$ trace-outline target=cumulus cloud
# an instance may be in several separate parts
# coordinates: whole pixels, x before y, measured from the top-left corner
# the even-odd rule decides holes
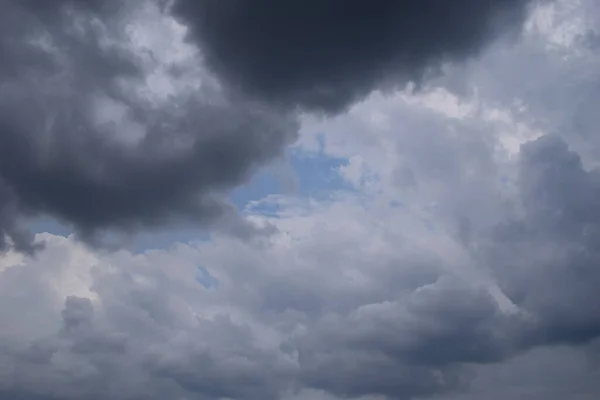
[[[0,397],[12,399],[146,399],[423,400],[597,398],[600,360],[597,283],[600,179],[597,168],[596,138],[590,132],[599,119],[592,106],[570,106],[565,99],[592,99],[599,60],[590,43],[600,15],[595,0],[562,0],[536,8],[518,45],[496,44],[475,60],[443,67],[445,74],[428,80],[419,93],[375,91],[340,114],[321,117],[274,112],[269,98],[251,99],[223,86],[243,78],[242,69],[212,74],[202,68],[203,47],[213,69],[221,56],[197,25],[192,32],[201,49],[184,43],[185,29],[156,6],[88,9],[101,3],[62,2],[64,8],[41,11],[33,2],[7,2],[13,15],[31,18],[44,35],[22,36],[33,24],[0,24],[13,40],[0,40],[11,60],[40,59],[47,63],[5,64],[1,90],[13,98],[1,97],[0,176],[0,227],[15,247],[0,257]],[[273,226],[262,241],[240,241],[218,231],[210,238],[157,250],[102,252],[83,246],[76,236],[64,237],[44,233],[29,242],[24,217],[51,214],[73,223],[81,235],[104,229],[135,230],[187,218],[203,222],[227,207],[225,192],[278,153],[297,136],[295,122],[301,123],[294,151],[343,161],[334,171],[348,186],[318,198],[274,194],[249,203],[243,211],[246,227]],[[285,102],[328,109],[320,99],[308,102],[288,86],[275,93]],[[90,40],[103,50],[84,69]],[[240,81],[245,90],[261,98],[272,92]],[[221,221],[239,232],[241,220],[228,213]],[[47,246],[31,256],[18,251],[44,242]],[[22,110],[46,112],[43,125]],[[481,46],[446,54],[457,60]],[[240,164],[231,170],[217,167],[234,159]],[[141,29],[150,19],[158,33]],[[263,127],[255,133],[246,126]]]
[[[256,103],[226,96],[200,70],[196,50],[181,43],[181,27],[164,15],[154,3],[117,1],[97,3],[62,2],[55,9],[28,2],[8,2],[2,4],[0,132],[0,196],[2,247],[10,240],[18,249],[29,250],[30,244],[23,232],[21,218],[45,215],[59,219],[90,240],[96,239],[99,232],[110,230],[129,232],[181,221],[204,226],[224,215],[231,232],[243,235],[252,234],[225,199],[227,190],[248,178],[256,169],[276,156],[295,136],[295,123],[292,118]]]
[[[580,193],[576,204],[586,204],[595,197],[593,173],[583,170],[579,159],[558,137],[546,136],[524,145],[518,163],[517,199],[524,207],[510,222],[494,223],[479,228],[477,245],[465,242],[453,229],[430,230],[418,215],[392,207],[382,210],[378,197],[358,199],[353,194],[318,204],[282,198],[268,200],[280,203],[281,211],[270,220],[280,231],[261,244],[237,241],[222,235],[209,241],[135,254],[126,252],[95,254],[73,239],[46,234],[37,238],[48,244],[35,258],[12,259],[0,275],[0,314],[7,327],[2,329],[3,368],[0,378],[0,394],[16,398],[63,399],[185,398],[189,399],[368,398],[411,399],[432,397],[466,399],[472,394],[495,396],[494,392],[543,399],[549,392],[539,385],[537,370],[572,378],[551,382],[557,393],[574,393],[586,400],[596,389],[592,379],[599,371],[589,362],[596,359],[595,266],[593,255],[598,244],[581,236],[598,228],[598,222],[573,212],[580,209],[566,198],[550,195],[572,181]],[[564,358],[583,375],[572,376],[557,360]],[[219,284],[204,286],[198,281],[199,270]],[[501,373],[507,386],[499,388],[489,381]],[[512,371],[522,369],[528,387]],[[14,312],[22,306],[29,316]],[[486,278],[493,275],[498,285]]]
[[[383,395],[395,398],[441,393],[464,386],[468,375],[457,363],[498,360],[504,358],[510,336],[500,337],[515,317],[502,311],[484,286],[456,278],[439,257],[447,254],[441,242],[437,248],[434,237],[427,248],[408,236],[406,245],[398,247],[396,235],[373,226],[360,235],[351,230],[334,241],[325,239],[342,226],[336,225],[336,213],[326,209],[320,218],[294,217],[281,222],[299,227],[275,236],[269,246],[258,246],[222,237],[216,241],[135,255],[126,252],[97,256],[71,239],[45,235],[47,246],[36,257],[4,270],[1,276],[3,319],[12,329],[2,329],[4,372],[0,377],[0,392],[4,395],[56,398],[179,398],[200,399],[227,398],[279,398],[298,395],[300,391],[315,390],[342,396]],[[204,288],[195,279],[200,265],[219,282],[218,289]],[[36,294],[23,299],[32,317],[25,319],[15,311],[20,292]],[[347,227],[363,228],[372,218],[365,213]],[[303,233],[300,226],[309,224],[310,233]],[[300,241],[298,248],[290,249],[289,242]],[[330,227],[319,226],[324,218]],[[352,211],[351,203],[343,211]]]
[[[591,284],[600,278],[597,266],[599,231],[598,206],[595,200],[600,190],[600,177],[597,171],[586,171],[578,154],[569,149],[565,142],[556,136],[545,136],[522,146],[519,168],[519,185],[523,207],[524,217],[514,221],[507,221],[498,228],[492,237],[491,246],[485,250],[487,260],[505,291],[516,304],[529,310],[539,319],[539,331],[534,332],[535,337],[551,343],[585,343],[597,338],[600,333],[600,325],[595,317],[596,311],[594,305],[598,295]]]
[[[194,39],[201,44],[209,65],[229,85],[281,105],[328,112],[340,110],[379,87],[400,87],[412,80],[420,80],[429,73],[434,72],[443,62],[461,60],[476,55],[491,41],[507,31],[519,31],[526,14],[528,0],[489,1],[467,0],[454,1],[384,0],[365,2],[361,1],[319,0],[285,3],[275,0],[252,2],[229,0],[216,2],[179,0],[175,4],[175,12],[193,25]]]
[[[422,78],[446,62],[469,59],[507,31],[518,32],[525,19],[530,0],[440,2],[380,1],[367,5],[360,2],[315,2],[286,5],[270,1],[249,5],[243,2],[131,1],[114,0],[78,2],[63,0],[50,7],[39,2],[6,1],[2,5],[0,135],[0,198],[2,247],[14,246],[23,251],[33,251],[31,239],[23,225],[26,219],[47,216],[60,220],[89,242],[104,242],[107,232],[129,233],[182,222],[211,227],[218,219],[220,227],[244,238],[263,231],[240,218],[226,199],[228,191],[248,179],[257,169],[283,154],[283,149],[297,138],[296,106],[313,111],[339,111],[378,88],[391,89]]]

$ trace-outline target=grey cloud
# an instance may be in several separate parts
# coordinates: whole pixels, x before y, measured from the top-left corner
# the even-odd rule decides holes
[[[278,353],[275,346],[264,348],[255,343],[258,338],[250,326],[233,320],[224,312],[211,319],[195,318],[185,301],[201,288],[193,285],[189,289],[179,283],[178,290],[169,290],[174,281],[161,275],[161,264],[147,268],[123,268],[113,273],[96,271],[93,288],[99,302],[76,296],[68,296],[61,307],[53,292],[51,281],[41,281],[41,290],[31,292],[32,297],[40,297],[55,310],[45,310],[42,315],[56,321],[51,326],[37,325],[25,340],[18,332],[3,329],[0,338],[0,356],[3,361],[0,373],[0,395],[26,399],[150,399],[183,398],[198,400],[223,398],[250,399],[258,398],[275,399],[293,370]],[[61,273],[60,263],[51,263],[52,254],[47,254],[49,263],[29,263],[24,266],[11,268],[0,276],[0,285],[17,276],[22,285],[4,290],[0,297],[3,303],[28,288],[23,283],[37,282],[46,269],[50,269],[49,279]],[[60,254],[69,249],[50,243],[39,255],[49,251]],[[33,301],[34,309],[27,312],[31,318],[42,308]]]
[[[171,256],[157,252],[143,256],[146,260],[124,254],[101,261],[92,269],[94,300],[71,296],[61,305],[52,293],[52,284],[39,278],[40,272],[50,268],[48,276],[77,273],[78,265],[73,262],[74,271],[62,270],[61,256],[77,250],[51,240],[41,253],[49,263],[30,261],[23,266],[13,267],[0,275],[0,284],[6,283],[0,298],[4,301],[24,290],[34,290],[37,298],[46,299],[46,308],[55,303],[54,310],[43,310],[44,317],[57,321],[29,333],[34,337],[23,340],[18,331],[5,333],[1,348],[5,366],[12,374],[0,374],[0,394],[34,398],[91,399],[183,398],[194,399],[278,399],[288,392],[307,388],[321,389],[338,396],[382,395],[396,400],[462,389],[468,383],[470,375],[462,362],[489,362],[504,359],[506,342],[501,336],[506,318],[487,294],[448,276],[431,277],[430,284],[415,292],[421,281],[412,282],[412,289],[395,295],[392,288],[383,290],[388,301],[380,301],[379,287],[372,287],[359,305],[352,305],[351,290],[333,291],[317,309],[291,310],[255,309],[249,300],[260,294],[238,283],[241,258],[219,271],[231,275],[214,294],[189,281],[188,273],[194,271],[193,264],[177,264],[164,268],[165,263],[180,262],[193,254]],[[280,265],[261,265],[251,283],[270,280],[268,272],[284,268]],[[305,280],[299,303],[306,303],[314,293],[328,289],[315,287]],[[252,251],[251,246],[234,243],[222,249],[230,254]],[[288,305],[298,294],[281,292],[279,300]],[[304,334],[288,330],[300,324],[307,328]],[[209,317],[202,314],[214,306],[218,311]],[[15,325],[22,326],[25,321],[13,314]],[[398,274],[394,265],[388,265],[389,271]],[[35,311],[42,306],[30,303]],[[201,315],[194,316],[196,306]],[[355,288],[357,295],[364,288]]]
[[[377,210],[312,216],[320,222],[301,220],[302,229],[311,228],[302,241],[283,233],[260,248],[217,236],[213,242],[135,255],[124,252],[92,258],[71,239],[52,238],[36,258],[26,258],[25,264],[0,271],[0,397],[28,400],[133,399],[281,399],[306,391],[323,392],[323,398],[381,397],[390,399],[449,398],[548,398],[550,386],[565,397],[587,399],[598,390],[591,383],[598,373],[577,358],[555,372],[545,388],[539,388],[540,375],[565,355],[556,345],[577,353],[590,353],[590,343],[600,334],[597,315],[598,249],[598,173],[584,166],[580,156],[559,137],[547,136],[523,146],[517,169],[518,180],[508,208],[497,191],[500,174],[492,160],[495,142],[472,134],[485,129],[437,120],[410,110],[395,125],[404,127],[411,135],[395,133],[394,150],[414,172],[414,200],[438,199],[438,230],[419,238],[420,231],[377,204]],[[103,228],[135,229],[186,217],[202,219],[225,207],[218,195],[282,149],[295,135],[286,115],[281,119],[265,106],[234,97],[216,97],[217,103],[204,103],[193,94],[156,109],[111,84],[114,75],[135,83],[140,60],[125,58],[101,84],[86,78],[88,69],[75,61],[89,50],[82,46],[75,60],[65,59],[76,74],[64,77],[45,64],[11,76],[0,89],[13,98],[0,97],[0,227],[18,248],[29,243],[21,233],[22,217],[48,213],[72,222],[84,234]],[[89,120],[88,88],[131,110],[131,120],[146,127],[148,141],[132,147],[116,140]],[[491,272],[506,295],[520,310],[505,311],[486,289],[468,282],[472,260],[478,269]],[[198,265],[204,265],[219,279],[219,290],[206,290],[194,281]],[[499,381],[519,385],[489,393],[498,373],[520,369],[528,382],[514,378]],[[21,113],[25,108],[56,116],[50,129]],[[523,361],[540,347],[558,357],[535,357],[531,365]],[[58,61],[38,48],[23,48],[51,63]],[[222,161],[236,159],[242,164],[230,170],[219,169]],[[90,133],[82,136],[60,128],[75,125]],[[239,121],[265,128],[259,131],[238,128]],[[451,234],[438,250],[438,240],[448,227]],[[197,133],[182,128],[207,125],[210,129]],[[172,138],[191,144],[182,150]],[[43,93],[47,102],[37,101],[36,93]],[[454,229],[456,220],[465,221],[461,229]],[[461,131],[460,139],[447,133]]]
[[[412,242],[400,245],[397,237],[374,228],[357,235],[354,229],[342,229],[328,221],[295,249],[282,249],[274,243],[259,248],[223,237],[196,249],[184,246],[171,252],[157,251],[135,256],[122,252],[92,262],[92,282],[87,284],[96,300],[71,297],[59,305],[48,277],[81,274],[64,268],[68,255],[79,252],[69,239],[52,239],[37,261],[31,261],[0,273],[0,305],[13,304],[19,293],[33,293],[20,301],[48,322],[29,321],[1,307],[3,318],[17,328],[2,329],[2,354],[8,373],[0,371],[1,394],[33,398],[90,399],[186,398],[204,400],[220,398],[251,399],[278,399],[302,390],[321,390],[340,399],[375,395],[390,399],[410,399],[467,394],[480,375],[534,348],[559,345],[584,346],[599,335],[594,329],[596,314],[594,239],[583,234],[593,232],[595,220],[583,212],[595,195],[596,174],[584,170],[577,156],[559,138],[547,136],[523,146],[518,191],[524,213],[496,227],[469,249],[482,267],[492,270],[504,292],[521,310],[505,311],[486,289],[452,273],[453,256],[433,257],[430,249],[412,250]],[[194,281],[197,264],[205,265],[220,280],[218,291],[205,290]],[[342,279],[343,271],[359,270],[369,278],[358,283]],[[578,198],[558,197],[558,188],[570,184],[570,192],[582,193]],[[358,215],[355,222],[368,228],[371,217]],[[22,338],[20,328],[30,336]],[[486,233],[481,226],[476,235]]]
[[[473,93],[470,88],[477,87],[477,96],[491,99],[491,106],[511,110],[511,117],[536,132],[556,132],[522,146],[517,169],[515,208],[504,216],[505,220],[495,224],[492,234],[480,232],[476,258],[480,264],[490,269],[509,298],[529,313],[537,326],[523,336],[523,346],[541,346],[549,344],[572,344],[583,346],[600,335],[596,306],[598,299],[596,285],[600,278],[598,271],[599,208],[597,200],[600,188],[598,169],[598,114],[595,107],[599,94],[599,57],[592,44],[600,18],[597,1],[585,0],[580,2],[563,1],[539,16],[544,21],[538,26],[532,26],[520,45],[509,48],[500,47],[490,51],[466,67],[452,69],[439,83],[461,94]],[[569,35],[556,35],[560,32],[569,31]],[[455,86],[460,81],[463,88]]]
[[[204,85],[201,91],[187,90],[157,105],[138,92],[158,62],[156,57],[133,53],[128,47],[127,24],[142,8],[155,3],[119,0],[78,2],[63,0],[50,7],[43,2],[3,1],[0,77],[0,225],[2,249],[10,244],[25,252],[35,249],[23,226],[28,219],[43,216],[57,218],[90,242],[103,242],[106,232],[130,233],[183,222],[195,225],[219,227],[242,238],[272,232],[272,228],[258,229],[242,220],[225,198],[228,190],[248,179],[257,169],[277,157],[296,136],[297,126],[293,112],[283,111],[274,104],[295,105],[310,109],[339,110],[381,85],[417,79],[444,60],[464,59],[476,54],[500,32],[521,26],[529,0],[438,2],[431,3],[379,1],[367,6],[360,2],[344,2],[344,17],[338,14],[341,2],[302,2],[302,6],[269,1],[249,7],[242,2],[176,2],[174,12],[192,27],[204,58],[229,91],[214,85]],[[174,79],[187,65],[169,68],[169,79]],[[251,92],[256,100],[250,100],[241,92]],[[169,18],[166,7],[161,17]]]
[[[216,89],[190,90],[158,105],[138,93],[153,61],[127,49],[126,23],[144,4],[137,2],[115,2],[61,2],[60,6],[50,9],[35,2],[2,2],[2,20],[0,98],[0,242],[5,249],[9,239],[19,250],[31,250],[31,244],[21,228],[24,218],[47,215],[58,219],[70,226],[88,241],[95,241],[104,231],[113,230],[130,233],[142,228],[149,229],[176,222],[205,226],[224,216],[226,221],[225,228],[243,237],[251,236],[253,228],[244,223],[225,199],[228,190],[246,179],[258,168],[274,158],[296,135],[295,119],[285,114],[277,113],[260,104],[225,96]],[[117,118],[115,122],[104,122],[101,115]]]
[[[347,315],[338,315],[323,319],[298,345],[299,357],[302,368],[302,377],[306,384],[329,391],[342,398],[356,398],[367,395],[378,395],[393,399],[409,399],[464,389],[469,381],[469,369],[464,366],[469,363],[488,363],[502,361],[514,352],[512,341],[516,338],[516,328],[522,326],[523,321],[500,311],[497,304],[485,291],[472,288],[448,276],[443,276],[437,281],[395,301],[362,305]]]
[[[23,211],[14,194],[0,178],[0,252],[6,251],[10,245],[19,251],[30,253],[37,247],[33,242],[32,234],[28,231],[22,222],[15,218],[16,215],[20,215]]]
[[[480,399],[501,400],[507,399],[524,400],[561,400],[566,398],[581,400],[591,400],[597,398],[600,387],[598,386],[600,370],[590,362],[589,355],[592,349],[588,346],[582,348],[564,347],[542,347],[527,352],[501,364],[494,364],[478,367],[470,389],[467,393],[440,396],[435,399],[442,400],[476,400]]]
[[[505,293],[521,308],[528,311],[538,326],[524,339],[528,346],[561,343],[580,344],[589,342],[600,335],[600,326],[595,305],[600,301],[595,285],[600,279],[598,247],[600,243],[600,211],[596,200],[600,192],[600,176],[598,172],[585,170],[578,154],[568,148],[567,144],[558,136],[545,136],[522,146],[518,183],[524,213],[522,217],[507,221],[496,228],[489,246],[484,246],[481,250],[484,261],[492,269]]]
[[[422,202],[435,198],[440,204],[435,220],[438,233],[452,232],[473,259],[474,273],[489,271],[504,293],[520,310],[502,314],[489,298],[459,285],[454,292],[446,285],[435,285],[413,318],[406,309],[412,301],[395,297],[393,292],[382,292],[386,300],[366,299],[356,312],[360,317],[350,318],[341,307],[315,324],[311,332],[296,344],[303,357],[303,380],[309,384],[333,392],[341,398],[378,393],[393,398],[425,397],[434,394],[447,399],[447,391],[460,390],[469,393],[470,372],[479,371],[482,364],[510,365],[512,358],[542,346],[551,352],[561,346],[575,352],[589,353],[588,344],[600,336],[598,320],[598,246],[600,177],[598,170],[585,165],[580,155],[559,135],[546,135],[522,145],[517,163],[500,164],[494,157],[498,138],[481,134],[493,130],[493,124],[477,125],[472,140],[469,133],[472,126],[469,118],[457,123],[448,121],[440,127],[431,115],[416,129],[410,116],[398,111],[400,118],[387,121],[393,130],[384,146],[398,145],[395,155],[414,170],[420,193],[415,197]],[[561,392],[592,399],[598,388],[592,382],[598,371],[585,371],[586,379],[569,378],[562,383]],[[523,382],[521,390],[513,388],[523,399],[530,388],[540,399],[544,397],[536,382]],[[461,216],[468,221],[470,235],[455,229],[455,221]],[[349,122],[340,129],[352,141],[357,120]],[[492,383],[484,394],[467,398],[504,398],[494,394]],[[404,201],[414,189],[414,185],[399,194]],[[436,326],[431,332],[418,330],[420,326]],[[450,137],[452,131],[461,133],[458,137]],[[386,227],[395,222],[386,219]],[[350,155],[355,149],[348,144]],[[586,388],[579,393],[579,384]]]
[[[490,393],[494,385],[472,389],[471,384],[479,385],[477,374],[489,377],[490,371],[503,370],[503,365],[517,365],[533,351],[540,349],[551,354],[573,353],[596,358],[592,345],[600,336],[597,307],[599,301],[597,287],[599,281],[598,258],[600,223],[597,203],[600,187],[598,170],[585,169],[579,155],[557,135],[547,135],[522,145],[518,166],[516,196],[504,212],[511,218],[490,221],[477,227],[477,239],[464,244],[480,268],[491,272],[503,292],[518,308],[507,312],[486,291],[471,287],[443,273],[433,282],[408,293],[383,292],[386,300],[376,300],[371,303],[368,299],[348,310],[338,307],[312,321],[306,334],[298,336],[285,345],[287,350],[297,352],[300,368],[300,379],[306,386],[324,390],[341,398],[377,395],[392,399],[435,398],[454,398],[451,392],[466,393],[455,398],[470,398],[468,393]],[[586,379],[571,376],[553,384],[561,394],[592,398],[598,387],[592,383],[598,368],[578,361],[577,367]],[[507,388],[501,392],[527,398],[527,393],[542,399],[548,393],[533,377],[518,388]]]
[[[440,66],[442,62],[462,60],[474,56],[487,44],[506,31],[518,31],[525,17],[529,0],[494,0],[488,1],[470,0],[452,1],[388,0],[362,1],[320,0],[285,2],[270,0],[248,2],[235,0],[213,1],[178,0],[175,4],[175,13],[193,26],[194,39],[200,44],[208,63],[227,85],[238,88],[276,104],[328,112],[341,110],[377,88],[402,86],[411,80],[419,80]]]
[[[512,111],[512,117],[532,128],[545,132],[552,132],[564,138],[571,147],[579,153],[585,163],[594,163],[600,154],[600,144],[597,133],[598,119],[595,105],[600,101],[600,53],[593,46],[600,20],[600,11],[595,0],[583,0],[576,3],[569,1],[558,1],[537,15],[538,22],[530,25],[518,46],[498,46],[483,53],[478,59],[460,66],[445,69],[445,77],[432,81],[432,85],[442,85],[462,95],[490,99],[489,105]]]

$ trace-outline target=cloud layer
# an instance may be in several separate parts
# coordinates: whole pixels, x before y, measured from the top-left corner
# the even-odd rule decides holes
[[[89,2],[86,7],[65,0],[61,9],[39,10],[33,2],[6,2],[0,51],[12,60],[1,64],[0,105],[0,228],[7,239],[0,261],[0,398],[29,400],[178,399],[368,400],[595,399],[600,391],[600,326],[596,309],[600,239],[597,113],[592,104],[599,92],[600,60],[595,46],[600,10],[595,0],[562,0],[535,6],[516,42],[456,47],[446,56],[457,59],[480,53],[460,63],[442,65],[443,74],[429,77],[417,94],[402,90],[369,91],[385,81],[366,79],[361,68],[349,70],[363,79],[351,96],[301,97],[294,87],[269,88],[243,75],[268,58],[217,71],[222,49],[207,26],[188,31],[165,11],[151,3]],[[292,152],[317,159],[344,160],[333,172],[345,184],[318,197],[278,193],[249,202],[239,216],[226,201],[227,192],[294,142]],[[94,250],[80,241],[110,229],[131,232],[187,219],[216,228],[210,238],[142,252]],[[72,223],[78,235],[37,234],[33,243],[27,236],[26,218],[48,214]],[[325,116],[282,112],[291,104],[328,111],[348,105],[346,112]],[[193,13],[237,11],[241,3],[198,3]],[[259,240],[239,241],[229,233],[249,237],[258,227],[271,227]],[[289,75],[312,78],[307,62]],[[47,245],[29,256],[18,251],[43,243]],[[484,17],[466,30],[491,28]],[[524,3],[501,3],[520,15]],[[324,57],[328,69],[340,60]],[[184,42],[188,33],[201,48]],[[212,73],[204,69],[203,56],[211,63]],[[263,33],[245,37],[250,44]],[[192,3],[180,2],[180,13]],[[231,89],[239,83],[245,93]]]

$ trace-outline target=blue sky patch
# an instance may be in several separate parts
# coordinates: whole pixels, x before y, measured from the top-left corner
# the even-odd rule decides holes
[[[204,288],[209,289],[213,288],[216,289],[219,287],[219,282],[217,278],[211,275],[209,271],[203,266],[197,266],[196,281],[204,287]]]

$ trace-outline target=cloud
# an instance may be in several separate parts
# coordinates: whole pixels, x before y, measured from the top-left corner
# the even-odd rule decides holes
[[[252,235],[253,228],[236,215],[235,209],[226,200],[227,191],[245,180],[261,166],[276,157],[296,136],[296,125],[293,117],[273,111],[261,104],[226,96],[201,70],[195,49],[182,43],[182,28],[162,13],[154,3],[126,2],[91,3],[63,2],[55,10],[29,2],[3,2],[0,77],[0,228],[2,248],[10,241],[20,250],[30,250],[31,244],[21,228],[24,217],[52,216],[69,225],[88,241],[100,240],[106,231],[133,232],[179,222],[206,226],[223,216],[224,228],[240,236]]]
[[[232,188],[247,181],[258,169],[280,156],[297,137],[298,121],[296,105],[310,110],[339,111],[379,88],[389,90],[421,78],[447,61],[464,60],[479,54],[494,39],[506,31],[518,32],[527,14],[528,1],[465,1],[424,9],[421,2],[344,3],[344,18],[337,15],[340,2],[313,2],[291,9],[269,1],[250,9],[238,2],[175,2],[173,9],[161,1],[149,2],[98,1],[80,2],[65,0],[53,8],[33,2],[8,1],[3,4],[0,77],[0,231],[2,248],[14,247],[27,253],[35,250],[25,227],[29,220],[44,216],[57,219],[92,244],[122,243],[122,236],[171,225],[184,224],[221,229],[244,239],[271,232],[273,228],[253,226],[239,216],[227,197]],[[467,25],[461,16],[472,15]],[[269,44],[275,46],[267,52],[262,46]]]
[[[325,318],[301,340],[299,355],[303,367],[302,378],[308,385],[326,390],[342,398],[356,398],[367,395],[379,395],[389,398],[408,399],[462,389],[468,382],[469,374],[463,363],[485,363],[501,361],[510,354],[512,337],[506,334],[512,324],[511,317],[499,310],[498,305],[485,289],[473,288],[445,275],[437,280],[393,301],[362,305],[347,315],[339,315]]]
[[[314,0],[289,4],[270,0],[249,3],[233,0],[215,2],[178,0],[175,4],[175,13],[193,25],[193,37],[200,44],[208,63],[227,85],[238,88],[279,105],[329,112],[341,110],[378,88],[402,87],[412,79],[419,80],[440,66],[442,62],[462,60],[476,55],[491,41],[507,31],[518,31],[524,20],[529,0],[490,1],[464,0],[450,2],[409,0],[405,1],[381,0],[366,3],[362,1]]]
[[[317,203],[286,198],[270,199],[281,207],[270,220],[279,230],[263,243],[242,242],[217,234],[209,241],[135,254],[126,251],[98,254],[74,240],[46,234],[37,237],[48,244],[35,258],[23,257],[0,273],[0,316],[5,323],[0,340],[4,362],[0,375],[0,394],[16,398],[75,399],[185,398],[189,399],[316,398],[469,398],[468,393],[527,393],[545,398],[533,370],[550,368],[547,359],[566,356],[583,376],[595,377],[596,371],[584,363],[584,356],[594,360],[593,343],[599,333],[588,329],[596,320],[593,307],[595,291],[594,259],[585,264],[576,261],[598,246],[593,242],[573,257],[563,249],[587,245],[583,237],[574,235],[584,223],[592,233],[598,223],[570,211],[579,210],[569,199],[546,195],[573,181],[580,187],[593,187],[594,175],[583,170],[577,156],[557,137],[545,136],[524,145],[519,160],[518,200],[526,211],[507,223],[485,223],[476,230],[485,236],[467,243],[452,228],[451,220],[438,220],[438,231],[429,230],[418,215],[394,207],[382,208],[378,197],[365,198],[353,193]],[[206,288],[196,280],[200,268],[219,282],[218,288]],[[581,378],[573,377],[552,385],[563,393],[576,393],[571,385]],[[499,389],[490,382],[489,375],[504,371],[506,386]],[[519,367],[529,371],[525,388],[511,372]],[[582,380],[581,398],[595,390],[592,381]],[[582,204],[596,196],[590,191],[576,201]],[[484,278],[489,270],[500,286]],[[507,308],[505,297],[514,305]]]
[[[249,204],[243,212],[247,226],[272,226],[271,235],[259,241],[240,241],[218,230],[208,239],[144,252],[100,251],[83,245],[74,237],[37,234],[34,243],[47,243],[33,256],[10,250],[0,258],[0,397],[23,399],[278,399],[293,400],[378,399],[424,400],[597,398],[600,330],[596,311],[599,219],[597,201],[600,184],[591,129],[599,120],[592,106],[574,108],[561,99],[585,98],[597,75],[597,57],[586,40],[577,39],[599,15],[595,0],[565,0],[538,8],[528,20],[521,43],[488,48],[479,60],[452,66],[416,93],[375,91],[343,113],[322,118],[304,114],[294,150],[342,160],[334,172],[349,184],[317,198],[275,194]],[[246,175],[217,169],[222,160],[243,155],[243,149],[196,161],[196,140],[234,150],[239,115],[258,115],[255,121],[265,127],[293,125],[294,119],[274,112],[270,105],[229,94],[197,63],[198,51],[179,40],[185,33],[181,26],[150,6],[133,19],[120,9],[125,21],[156,22],[154,35],[134,24],[107,30],[134,39],[112,40],[103,34],[98,46],[109,52],[119,82],[78,80],[90,71],[59,52],[44,53],[53,41],[40,40],[19,49],[6,40],[0,42],[17,57],[40,56],[80,72],[65,76],[42,63],[27,70],[15,69],[0,89],[17,100],[0,99],[4,125],[24,129],[2,131],[0,151],[2,227],[13,243],[28,243],[23,218],[48,212],[76,223],[80,234],[105,229],[132,229],[190,217],[213,218],[202,201],[212,198],[216,208],[225,207],[224,192]],[[80,31],[81,11],[37,16],[67,37]],[[82,204],[72,201],[68,210],[34,199],[77,193],[80,184],[95,195],[79,194]],[[163,141],[167,132],[177,132],[183,119],[196,127],[201,119],[215,122],[214,131],[166,136],[182,141]],[[242,158],[246,166],[264,163],[290,142],[250,147],[270,150],[258,158]],[[36,120],[21,112],[35,107],[58,115],[33,131]],[[56,170],[65,172],[71,189],[61,192],[38,187],[47,179],[59,186]],[[72,123],[96,128],[87,136],[62,133]],[[275,128],[267,136],[249,136],[245,145],[282,138]],[[98,11],[92,31],[118,22]],[[238,229],[239,218],[225,214],[218,222]],[[76,111],[67,125],[59,111],[68,106]],[[197,193],[201,203],[177,203],[191,193]],[[157,67],[146,54],[149,47],[162,62]],[[99,129],[110,120],[126,129]],[[581,131],[562,130],[584,119]],[[34,11],[15,6],[14,11],[30,17]],[[18,30],[22,25],[3,24],[1,29]],[[103,218],[79,211],[88,206]],[[32,94],[47,93],[48,105]],[[128,199],[110,198],[113,189]],[[294,140],[296,128],[290,129],[286,140]],[[103,206],[106,195],[115,207]],[[165,187],[182,195],[163,193]],[[71,37],[69,50],[79,43]]]
[[[537,340],[546,343],[586,343],[597,338],[600,333],[600,325],[594,315],[597,295],[591,283],[600,279],[597,266],[600,225],[600,214],[595,200],[600,192],[600,177],[597,171],[586,171],[578,154],[569,149],[563,140],[555,136],[545,136],[522,146],[519,168],[519,184],[524,215],[521,219],[505,221],[492,236],[491,245],[483,251],[503,290],[518,306],[528,310],[539,319],[539,329],[530,340]]]
[[[600,94],[600,56],[588,42],[597,32],[600,13],[596,3],[590,1],[565,0],[541,5],[536,8],[527,22],[519,46],[501,46],[462,66],[446,67],[444,77],[430,82],[432,86],[442,85],[460,97],[476,97],[487,102],[492,107],[507,110],[513,119],[538,131],[560,135],[575,150],[580,154],[585,165],[596,166],[598,156],[597,123],[594,107]]]
[[[518,356],[504,364],[492,364],[477,368],[477,374],[468,393],[457,394],[441,397],[445,400],[474,400],[482,398],[497,400],[509,398],[521,400],[530,399],[561,399],[566,397],[579,400],[591,400],[596,398],[599,389],[598,380],[599,369],[591,364],[589,356],[590,352],[594,348],[586,347],[582,348],[562,347],[545,347],[535,349]]]
[[[5,372],[0,375],[0,394],[42,397],[50,392],[59,398],[187,398],[191,399],[236,398],[280,398],[301,390],[319,390],[343,396],[384,395],[395,397],[441,393],[464,386],[468,374],[455,364],[464,361],[491,361],[504,358],[504,341],[492,341],[513,317],[504,313],[483,285],[457,278],[448,264],[455,260],[444,238],[435,238],[406,215],[402,217],[414,230],[399,247],[399,233],[381,229],[369,214],[357,212],[353,221],[339,217],[360,209],[349,199],[303,216],[295,214],[276,222],[281,232],[273,236],[269,244],[256,245],[222,237],[206,242],[136,255],[123,251],[115,254],[96,255],[74,240],[46,234],[37,238],[48,243],[37,255],[1,272],[2,302],[0,313],[10,329],[3,329],[1,339]],[[199,264],[219,281],[218,289],[206,289],[195,280]],[[28,309],[28,319],[15,309],[19,303]],[[456,345],[458,336],[464,338],[465,347]],[[418,243],[427,234],[428,246]],[[453,343],[452,351],[433,351],[446,348]]]
[[[175,254],[161,252],[147,259],[123,253],[110,260],[95,256],[71,239],[46,235],[47,247],[37,255],[42,261],[27,260],[23,265],[5,269],[1,279],[3,304],[13,304],[12,312],[2,313],[4,322],[11,322],[11,329],[2,329],[2,358],[6,361],[0,374],[0,394],[17,398],[79,398],[102,399],[108,397],[117,399],[136,398],[177,398],[187,393],[192,398],[273,398],[279,376],[286,374],[286,363],[279,359],[273,347],[264,348],[255,344],[256,333],[243,323],[233,320],[224,311],[207,320],[195,316],[190,304],[212,299],[193,278],[194,267]],[[31,325],[27,326],[14,309],[20,293],[28,293],[27,299],[22,298],[30,308]],[[170,270],[163,270],[161,259],[165,256],[171,263],[176,262]],[[62,260],[76,254],[82,255],[70,264]],[[181,256],[187,253],[197,257],[195,250],[183,248]],[[63,281],[79,277],[66,287]],[[38,311],[43,318],[34,318]]]

